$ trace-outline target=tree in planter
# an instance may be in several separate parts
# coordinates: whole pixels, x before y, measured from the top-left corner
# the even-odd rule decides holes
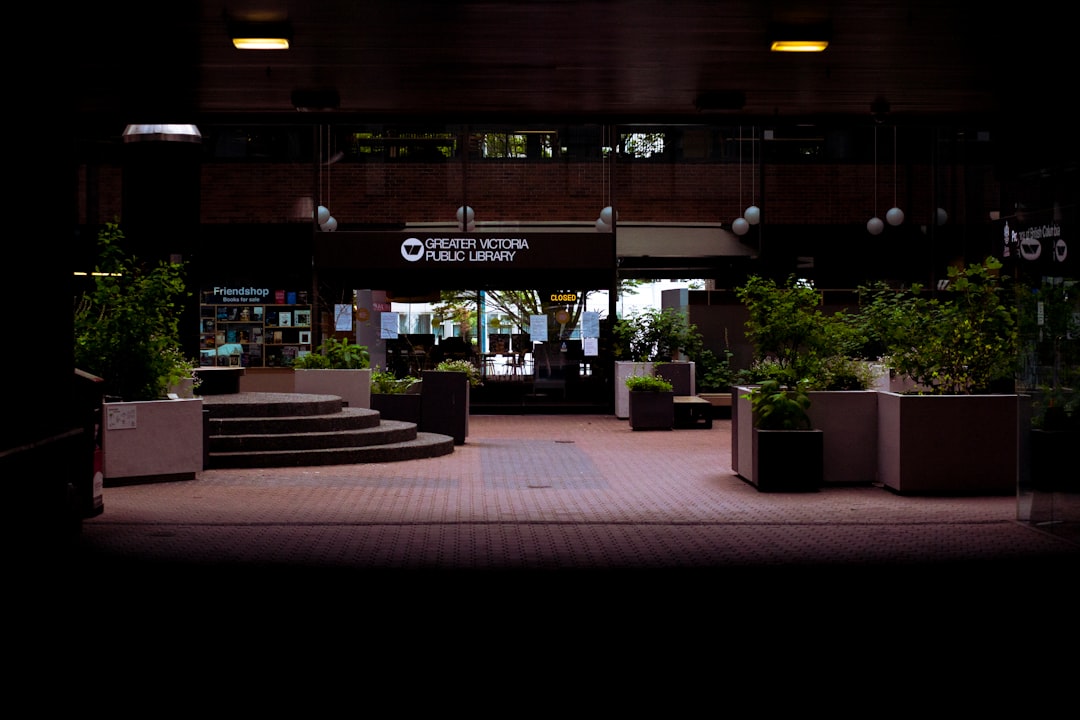
[[[183,299],[189,295],[186,289],[183,264],[167,262],[149,263],[127,254],[120,247],[125,237],[117,224],[108,222],[97,237],[99,255],[92,289],[85,292],[76,301],[74,322],[76,367],[103,378],[104,394],[128,401],[156,400],[166,397],[169,389],[185,379],[195,380],[196,363],[183,355],[179,327]]]
[[[746,283],[736,289],[736,295],[747,309],[746,336],[754,347],[754,363],[750,368],[739,373],[739,380],[751,384],[773,378],[785,386],[800,384],[807,390],[866,389],[872,380],[869,369],[854,359],[863,343],[861,328],[852,315],[842,311],[829,314],[821,311],[821,294],[811,285],[791,276],[783,286],[770,279],[752,275]]]
[[[944,298],[926,296],[921,285],[912,285],[909,290],[897,290],[880,283],[860,288],[860,293],[867,299],[860,314],[865,337],[882,351],[892,369],[912,380],[921,392],[931,394],[987,394],[1000,381],[1011,382],[1017,365],[1018,341],[1017,310],[1007,302],[1006,278],[1000,274],[1001,262],[989,256],[982,264],[948,268],[948,283]]]
[[[692,361],[703,353],[703,340],[696,326],[690,323],[685,313],[671,308],[659,309],[652,308],[642,311],[627,318],[619,319],[613,325],[615,359],[639,362],[669,362],[685,356]]]

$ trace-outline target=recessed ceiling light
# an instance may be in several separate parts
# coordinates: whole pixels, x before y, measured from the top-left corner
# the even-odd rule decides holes
[[[243,50],[286,50],[290,48],[291,30],[288,22],[269,22],[255,23],[231,22],[229,28],[229,33],[235,48]]]
[[[831,24],[827,22],[818,22],[814,23],[790,24],[775,24],[770,26],[769,33],[770,50],[774,52],[822,52],[828,47],[831,37]]]

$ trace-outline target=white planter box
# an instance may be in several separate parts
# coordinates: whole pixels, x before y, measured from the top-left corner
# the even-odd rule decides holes
[[[877,391],[863,391],[815,391],[808,393],[811,403],[808,411],[813,427],[823,432],[823,485],[861,484],[874,482],[878,472]],[[733,388],[732,409],[732,469],[741,477],[750,481],[754,477],[753,458],[753,428],[751,402],[741,397],[751,392],[751,387],[741,386]]]
[[[626,386],[625,381],[630,376],[651,376],[654,372],[654,363],[648,362],[615,361],[615,417],[621,419],[629,419],[629,390]]]
[[[103,403],[102,432],[103,474],[106,486],[111,481],[128,481],[162,479],[194,479],[197,473],[202,470],[204,461],[203,398],[109,403]]]
[[[310,394],[324,394],[340,396],[352,408],[371,408],[371,368],[363,369],[295,369],[293,377],[294,392]]]

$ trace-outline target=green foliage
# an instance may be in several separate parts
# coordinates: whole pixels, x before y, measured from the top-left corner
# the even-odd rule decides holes
[[[951,266],[948,271],[949,284],[943,298],[928,297],[917,284],[909,290],[893,290],[879,283],[859,290],[867,300],[863,307],[865,336],[882,348],[889,364],[896,372],[911,378],[922,391],[934,394],[973,394],[989,392],[994,381],[1011,379],[1017,366],[1018,338],[1016,308],[1006,302],[1005,278],[1000,275],[1001,262],[989,256],[983,263],[960,268]]]
[[[736,290],[736,295],[747,309],[746,336],[754,348],[754,364],[750,371],[742,374],[742,380],[774,378],[784,384],[801,384],[810,389],[844,389],[854,386],[864,390],[868,383],[859,387],[860,375],[847,371],[841,381],[837,372],[863,343],[860,325],[847,313],[839,312],[828,314],[821,310],[821,296],[817,290],[791,276],[783,286],[772,280],[753,275]]]
[[[411,385],[419,382],[419,378],[411,376],[398,377],[392,372],[374,369],[371,375],[371,392],[375,394],[405,394]]]
[[[105,394],[127,401],[153,400],[165,397],[171,387],[184,379],[193,377],[196,364],[183,355],[179,327],[183,299],[187,296],[183,264],[163,262],[154,265],[125,254],[121,247],[124,236],[117,224],[109,223],[98,234],[98,259],[93,287],[77,298],[74,313],[74,359],[76,367],[103,378]]]
[[[315,352],[296,358],[293,364],[293,368],[304,369],[361,369],[368,368],[370,363],[370,355],[366,346],[350,343],[348,340],[328,337],[320,345]]]
[[[470,385],[474,387],[482,385],[482,380],[479,368],[469,361],[468,360],[446,360],[441,362],[436,365],[435,370],[439,371],[456,372],[461,372],[466,373]]]
[[[664,392],[673,392],[673,387],[672,383],[661,377],[654,375],[630,375],[625,380],[626,387],[631,391]]]
[[[734,381],[734,372],[730,364],[734,352],[725,349],[722,359],[710,350],[703,349],[695,360],[695,369],[697,389],[701,392],[727,392]]]
[[[666,362],[678,359],[684,354],[692,361],[703,353],[703,340],[695,325],[690,323],[685,313],[671,308],[659,309],[652,308],[642,311],[627,318],[617,320],[613,325],[614,349],[615,358],[637,362]]]
[[[754,427],[766,430],[809,430],[812,426],[807,410],[810,405],[810,398],[801,388],[785,386],[776,380],[765,380],[742,398],[750,400]]]

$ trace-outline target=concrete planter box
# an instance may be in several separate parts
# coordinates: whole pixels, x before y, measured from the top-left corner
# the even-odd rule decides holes
[[[468,376],[465,372],[449,371],[424,371],[422,375],[421,404],[421,423],[418,430],[452,436],[456,445],[464,444],[468,433],[470,390]]]
[[[823,466],[824,434],[821,430],[762,430],[753,428],[752,435],[753,470],[746,479],[761,492],[815,492],[823,485]]]
[[[362,369],[293,369],[294,393],[336,395],[340,397],[352,408],[371,408],[371,368]]]
[[[908,395],[889,392],[878,392],[878,478],[886,487],[903,494],[992,495],[1016,493],[1018,484],[1020,436],[1020,396],[1014,394],[980,395]]]
[[[628,391],[629,417],[629,423],[632,430],[672,430],[674,426],[674,392],[640,391]]]
[[[808,410],[814,429],[822,431],[822,485],[864,484],[874,482],[878,473],[877,392],[872,390],[862,391],[814,391],[809,393],[811,404]],[[740,385],[732,390],[732,469],[744,479],[751,480],[754,476],[754,444],[751,402],[741,396],[751,393],[752,387]]]
[[[105,403],[102,407],[102,468],[105,486],[127,483],[194,479],[204,465],[204,435],[203,398]]]
[[[823,432],[823,481],[825,485],[870,484],[876,480],[878,471],[877,464],[877,409],[878,395],[874,390],[856,391],[812,391],[808,393],[811,403],[808,411],[813,427]]]
[[[674,395],[696,395],[695,370],[695,362],[674,362],[654,363],[654,374],[667,380],[672,384]]]
[[[651,376],[654,372],[654,364],[650,362],[615,361],[615,417],[621,419],[629,419],[629,390],[626,386],[625,381],[630,376]]]
[[[422,410],[422,394],[409,394],[403,393],[397,394],[371,393],[371,408],[378,411],[381,419],[415,423],[419,428],[421,424]]]

